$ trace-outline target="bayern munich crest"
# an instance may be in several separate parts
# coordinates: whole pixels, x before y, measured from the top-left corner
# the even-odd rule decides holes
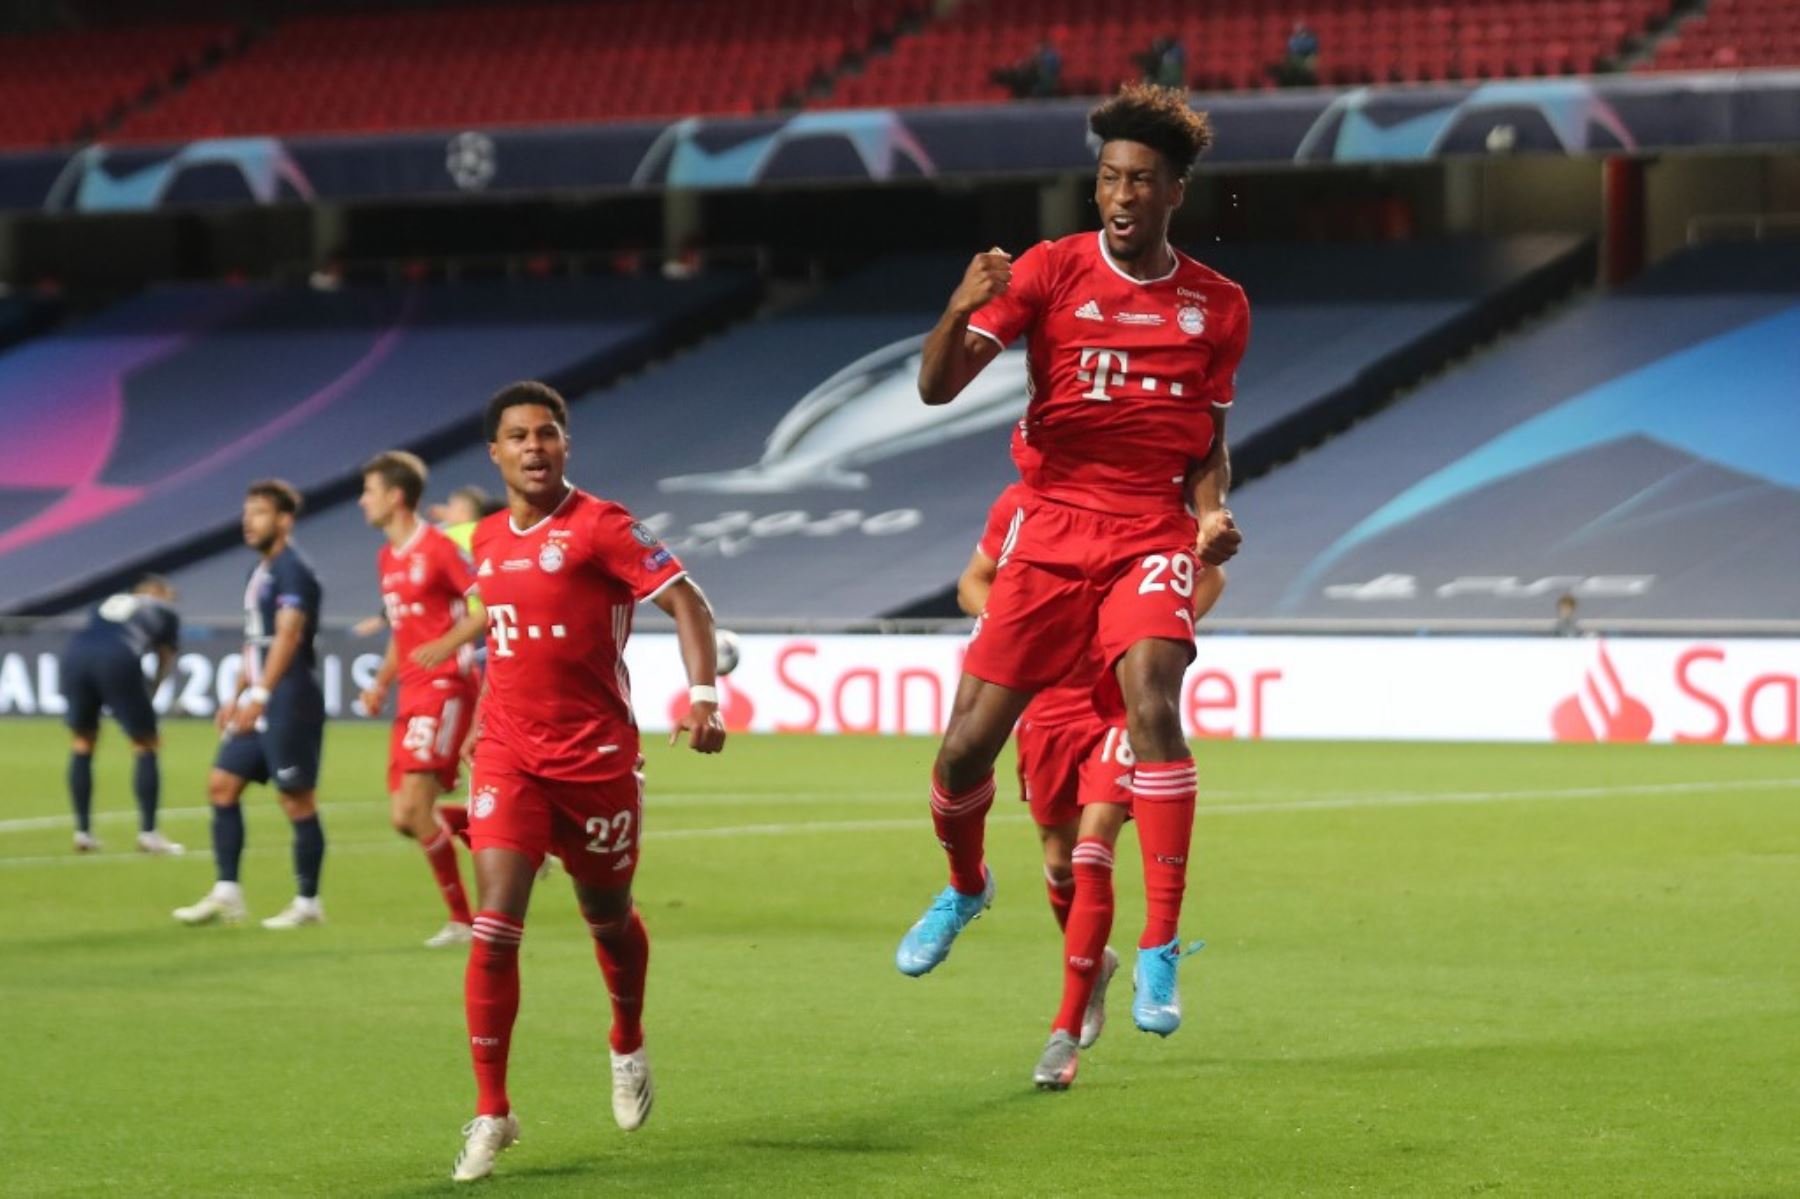
[[[546,573],[555,573],[561,569],[565,560],[565,553],[561,546],[553,542],[543,545],[538,556],[538,566]]]
[[[1177,315],[1177,322],[1180,329],[1189,335],[1198,336],[1204,332],[1205,324],[1204,312],[1200,307],[1193,305],[1184,305],[1179,308]]]
[[[475,794],[470,810],[473,818],[484,818],[492,814],[496,806],[497,800],[496,794],[493,790],[485,788]]]

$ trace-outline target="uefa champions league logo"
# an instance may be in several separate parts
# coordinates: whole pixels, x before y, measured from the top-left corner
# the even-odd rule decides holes
[[[869,477],[857,468],[899,455],[1012,424],[1024,416],[1029,399],[1029,379],[1024,351],[1003,351],[963,392],[955,405],[929,407],[920,403],[916,387],[924,335],[907,337],[868,354],[837,371],[801,398],[775,425],[759,462],[739,469],[664,478],[658,485],[665,492],[768,494],[811,488],[867,489]]]

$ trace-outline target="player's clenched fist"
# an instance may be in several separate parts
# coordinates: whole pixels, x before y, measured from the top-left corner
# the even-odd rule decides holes
[[[1241,544],[1242,537],[1229,510],[1221,509],[1206,514],[1201,520],[1197,549],[1199,555],[1204,562],[1214,565],[1222,565],[1234,556]]]
[[[1005,293],[1010,284],[1012,271],[1012,257],[996,247],[974,256],[961,283],[952,298],[952,309],[965,316],[974,313],[996,297]]]

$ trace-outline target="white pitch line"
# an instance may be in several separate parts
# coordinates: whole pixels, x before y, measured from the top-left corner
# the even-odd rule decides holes
[[[1366,794],[1327,798],[1199,806],[1198,816],[1226,816],[1335,810],[1376,809],[1401,806],[1463,805],[1523,801],[1697,794],[1718,791],[1800,790],[1800,779],[1755,779],[1504,791]],[[736,826],[648,830],[644,836],[651,841],[743,838],[838,832],[877,832],[919,830],[929,827],[922,817],[761,823]],[[104,862],[146,862],[160,859],[128,851],[110,854],[0,857],[0,870],[42,865],[65,866]],[[397,836],[391,841],[359,841],[330,847],[331,856],[397,851],[408,845]],[[1021,811],[991,814],[988,823],[1025,823],[1029,816]],[[252,856],[287,854],[288,848],[283,846],[258,846],[245,852]],[[205,857],[203,849],[188,856]]]

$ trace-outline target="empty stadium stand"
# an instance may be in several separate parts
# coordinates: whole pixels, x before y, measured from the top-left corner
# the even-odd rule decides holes
[[[227,43],[235,33],[231,26],[218,24],[183,24],[179,25],[143,25],[72,32],[39,33],[0,38],[0,149],[31,148],[66,143],[93,132],[103,121],[182,71],[196,66],[207,53]]]
[[[965,264],[959,257],[925,256],[885,260],[772,319],[749,323],[574,406],[573,480],[626,503],[663,532],[731,619],[863,619],[910,610],[952,615],[941,596],[967,559],[987,506],[1013,474],[1006,450],[1009,430],[1026,403],[1022,352],[1017,346],[948,408],[926,409],[916,395],[917,348]],[[1230,247],[1208,257],[1244,283],[1256,305],[1251,350],[1243,365],[1231,432],[1240,462],[1286,456],[1357,409],[1383,400],[1393,386],[1436,367],[1492,325],[1496,312],[1541,288],[1581,256],[1581,242],[1550,238],[1374,246]],[[299,534],[334,595],[357,598],[333,612],[341,620],[372,612],[371,538],[353,504],[346,503],[302,521]],[[240,549],[176,575],[192,610],[227,620],[239,599],[245,556]],[[484,446],[475,445],[433,463],[434,493],[465,483],[496,486]]]
[[[607,4],[533,3],[320,14],[287,20],[241,56],[200,78],[156,108],[134,115],[115,135],[122,140],[154,140],[212,135],[366,132],[479,125],[610,120],[705,113],[747,113],[775,108],[916,7],[916,0],[784,0],[748,5],[731,0],[619,0]]]
[[[723,276],[682,282],[623,278],[474,282],[454,286],[350,287],[335,293],[268,287],[158,287],[99,316],[0,356],[0,525],[0,610],[24,609],[145,561],[214,538],[229,544],[244,485],[253,477],[278,474],[310,492],[351,485],[361,459],[382,446],[435,447],[473,440],[481,405],[495,388],[520,377],[547,377],[577,391],[630,369],[749,306],[759,290],[749,277]]]
[[[1556,319],[1464,365],[1238,493],[1233,506],[1246,530],[1246,550],[1219,611],[1222,618],[1545,618],[1563,590],[1577,594],[1584,617],[1741,620],[1792,618],[1800,604],[1800,409],[1792,402],[1800,368],[1800,244],[1767,243],[1689,249],[1619,291],[1577,304]]]
[[[948,17],[896,42],[892,54],[872,59],[862,74],[845,76],[825,104],[844,105],[997,102],[1011,94],[991,79],[994,69],[1015,65],[1046,40],[1062,54],[1063,92],[1072,95],[1104,94],[1142,73],[1132,56],[1143,53],[1158,36],[1175,34],[1186,49],[1190,86],[1200,89],[1239,90],[1271,86],[1270,68],[1283,58],[1293,25],[1303,19],[1319,38],[1319,81],[1337,85],[1593,73],[1602,69],[1671,10],[1671,0],[1477,0],[1473,3],[1415,0],[1220,0],[1204,6],[1161,0],[1114,6],[1075,0],[967,0]]]
[[[1789,0],[1710,0],[1703,12],[1659,45],[1653,60],[1639,67],[1643,70],[1686,70],[1800,66],[1800,6]]]

